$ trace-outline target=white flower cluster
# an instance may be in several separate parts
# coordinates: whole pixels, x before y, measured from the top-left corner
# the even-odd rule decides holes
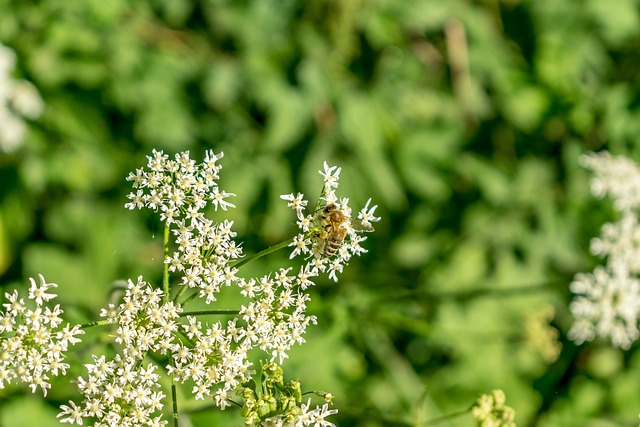
[[[203,399],[211,394],[213,388],[217,388],[213,397],[215,404],[222,409],[230,405],[228,400],[232,392],[242,383],[250,380],[253,372],[249,370],[251,364],[247,359],[247,353],[251,348],[251,341],[245,338],[245,331],[240,328],[236,327],[236,320],[229,321],[226,330],[220,321],[206,328],[194,317],[188,316],[189,325],[183,325],[184,334],[189,338],[189,345],[179,344],[172,349],[173,357],[173,365],[168,368],[178,381],[183,382],[190,380],[194,382],[192,393],[196,399]]]
[[[165,260],[171,272],[182,272],[182,284],[192,288],[198,288],[200,297],[208,303],[214,302],[222,286],[239,286],[242,294],[251,301],[240,309],[241,320],[234,321],[233,327],[220,328],[221,342],[235,342],[243,352],[256,346],[281,361],[287,357],[286,353],[294,344],[304,342],[302,336],[310,323],[315,323],[315,317],[304,314],[309,296],[302,291],[312,284],[310,278],[317,276],[317,271],[304,266],[296,276],[287,275],[291,269],[280,269],[277,274],[248,280],[237,275],[238,271],[231,263],[242,256],[242,249],[233,239],[237,234],[231,230],[233,223],[229,221],[214,223],[205,217],[202,211],[209,201],[225,210],[235,206],[224,199],[233,195],[218,188],[217,181],[221,167],[215,163],[224,155],[207,152],[204,163],[196,165],[187,152],[177,154],[174,161],[160,151],[155,151],[148,158],[148,172],[141,168],[128,177],[137,191],[129,195],[130,202],[125,206],[131,209],[145,207],[161,211],[163,220],[172,230],[178,250]],[[238,370],[244,371],[244,362],[240,360]],[[201,391],[204,383],[211,384],[212,379],[201,383]]]
[[[0,389],[16,378],[29,385],[34,394],[38,387],[42,389],[44,396],[50,387],[50,376],[65,375],[69,365],[63,361],[70,346],[81,341],[77,336],[85,333],[79,326],[70,327],[68,323],[63,327],[60,316],[64,313],[58,304],[54,308],[44,305],[58,296],[48,291],[58,285],[54,283],[47,283],[42,275],[39,275],[40,285],[31,277],[28,298],[32,304],[26,304],[15,289],[13,293],[4,293],[8,302],[3,304],[4,310],[0,310]],[[34,303],[36,307],[29,307]]]
[[[594,196],[601,198],[608,196],[612,198],[614,205],[618,211],[623,211],[640,208],[640,169],[634,161],[624,156],[613,156],[605,151],[597,153],[591,153],[581,157],[581,164],[595,173],[591,183],[591,191]]]
[[[365,206],[358,214],[357,219],[351,219],[351,209],[348,204],[349,198],[338,198],[335,192],[339,185],[339,176],[342,169],[335,166],[330,166],[325,162],[323,171],[319,171],[325,181],[321,198],[322,206],[316,206],[316,211],[309,213],[305,213],[308,202],[301,193],[284,195],[280,197],[290,203],[286,204],[295,211],[298,219],[297,224],[301,231],[294,239],[290,246],[294,248],[291,254],[291,258],[300,255],[310,259],[307,264],[309,273],[315,277],[321,272],[327,272],[328,276],[335,281],[339,280],[337,274],[342,272],[352,256],[361,254],[367,251],[359,244],[367,238],[362,236],[357,231],[373,231],[372,223],[381,220],[374,215],[377,205],[369,208],[370,200],[368,200]],[[335,256],[326,256],[326,247],[332,237],[331,225],[323,216],[323,207],[334,205],[344,219],[336,227],[345,231]]]
[[[159,376],[156,365],[149,364],[145,367],[142,362],[149,351],[165,354],[180,347],[175,343],[175,336],[179,326],[176,322],[182,309],[172,302],[162,302],[162,291],[153,288],[140,277],[136,283],[129,280],[128,287],[122,303],[117,307],[112,304],[100,314],[110,323],[116,324],[115,341],[122,346],[123,357],[119,353],[111,360],[107,360],[105,356],[92,356],[95,363],[85,365],[88,372],[87,378],[78,377],[78,388],[85,398],[79,406],[71,401],[69,405],[61,406],[62,411],[58,416],[62,422],[82,424],[83,418],[94,418],[99,420],[94,426],[126,427],[131,426],[161,426],[166,424],[158,413],[163,407],[162,399],[166,396],[160,389]]]
[[[217,162],[223,155],[207,151],[204,163],[198,164],[190,158],[188,152],[178,153],[173,161],[161,151],[154,150],[145,169],[138,169],[126,179],[133,182],[134,191],[128,197],[130,201],[124,206],[130,209],[148,208],[160,212],[160,217],[171,232],[175,251],[165,259],[169,272],[181,274],[181,288],[177,295],[190,288],[208,304],[215,302],[222,286],[235,286],[247,300],[234,318],[224,323],[203,324],[192,316],[187,316],[187,323],[179,325],[180,338],[167,338],[159,348],[148,349],[170,353],[171,362],[167,368],[178,382],[193,382],[192,394],[199,400],[211,395],[216,405],[223,409],[229,405],[230,394],[238,390],[254,373],[248,360],[248,352],[256,347],[267,353],[281,364],[294,344],[303,344],[307,326],[316,323],[316,317],[305,314],[310,296],[304,291],[315,283],[311,280],[325,270],[333,280],[352,256],[366,251],[358,244],[364,240],[350,224],[357,222],[367,228],[380,219],[372,215],[377,207],[363,209],[356,220],[352,220],[347,198],[338,200],[335,194],[340,169],[325,164],[323,206],[334,205],[339,209],[344,238],[334,256],[325,256],[328,223],[316,212],[306,215],[302,212],[307,201],[289,195],[281,196],[296,209],[302,233],[295,238],[293,256],[303,253],[308,261],[295,274],[292,267],[284,268],[258,278],[243,278],[238,275],[238,262],[242,257],[242,249],[234,240],[233,223],[227,220],[217,223],[205,218],[203,211],[210,204],[223,210],[235,207],[225,199],[234,195],[220,189],[217,184],[221,167]],[[333,425],[323,418],[336,412],[325,407],[310,409],[308,404],[299,425]],[[128,337],[141,336],[135,323],[126,329],[119,320],[118,343],[129,345]],[[162,341],[161,337],[148,334],[145,342]],[[133,341],[136,348],[144,348],[139,342]]]
[[[640,208],[640,168],[628,158],[621,156],[612,156],[606,152],[583,156],[582,163],[594,172],[591,188],[592,193],[598,197],[608,196],[612,198],[614,206],[621,216],[619,220],[603,225],[600,236],[592,240],[590,250],[592,254],[606,258],[606,265],[597,267],[592,273],[578,273],[570,287],[575,296],[570,308],[576,320],[569,332],[569,338],[580,344],[594,339],[598,336],[611,340],[614,346],[627,349],[639,338],[640,302],[640,229],[638,225],[638,208]]]
[[[124,206],[130,209],[146,207],[161,211],[161,219],[168,224],[174,223],[177,216],[182,216],[197,222],[205,219],[202,211],[210,201],[216,208],[225,210],[229,207],[236,207],[224,199],[235,195],[220,190],[217,183],[221,166],[216,163],[224,154],[216,154],[210,150],[206,151],[204,162],[198,166],[195,161],[189,157],[189,152],[178,153],[173,161],[161,151],[153,150],[152,156],[148,156],[147,171],[141,168],[130,174],[126,179],[133,182],[133,186],[137,193],[132,193],[127,197],[132,201]]]
[[[593,273],[579,273],[569,287],[576,296],[570,306],[572,312],[576,320],[569,332],[569,337],[579,344],[593,340],[598,336],[610,339],[614,346],[626,349],[640,336],[638,332],[638,317],[640,313],[640,281],[632,275],[623,263],[608,264],[607,266],[597,266]]]
[[[141,168],[128,176],[127,180],[133,181],[133,188],[138,190],[127,197],[132,201],[124,206],[130,209],[147,207],[161,212],[161,220],[172,229],[178,251],[165,260],[171,272],[178,271],[182,273],[182,283],[191,288],[199,288],[200,297],[205,298],[207,303],[214,301],[222,285],[231,285],[239,280],[236,276],[237,270],[229,265],[231,260],[237,259],[242,256],[242,249],[232,240],[237,234],[231,230],[233,222],[225,221],[220,224],[215,224],[204,216],[203,211],[210,202],[216,210],[220,208],[226,210],[235,206],[224,199],[234,195],[220,190],[217,183],[221,166],[215,163],[224,155],[208,151],[202,164],[197,166],[187,152],[177,154],[174,161],[161,151],[154,150],[153,155],[148,157],[148,172]]]
[[[280,269],[277,274],[264,276],[258,280],[251,279],[245,282],[241,293],[252,300],[249,304],[241,307],[240,314],[247,326],[244,332],[251,341],[258,345],[260,349],[272,355],[272,360],[278,358],[281,364],[284,359],[288,357],[287,353],[294,344],[300,344],[304,343],[303,335],[308,325],[316,322],[316,317],[305,315],[309,295],[302,291],[312,282],[308,279],[312,276],[305,267],[301,267],[300,272],[295,276],[287,275],[292,269]]]
[[[44,108],[43,102],[36,88],[29,81],[14,79],[11,75],[15,66],[16,60],[15,53],[9,48],[0,44],[0,151],[13,152],[20,146],[26,132],[26,126],[22,118],[34,119],[40,116]]]
[[[146,368],[136,359],[128,360],[117,354],[114,359],[107,361],[104,356],[100,357],[93,356],[95,364],[85,364],[89,374],[87,380],[79,379],[79,389],[86,396],[81,407],[70,400],[69,405],[61,405],[62,412],[57,415],[62,423],[83,424],[83,418],[95,418],[101,420],[94,423],[94,427],[166,426],[167,422],[163,420],[161,415],[152,416],[163,408],[162,400],[165,396],[160,390],[159,380],[160,376],[154,371],[158,368],[150,363]]]

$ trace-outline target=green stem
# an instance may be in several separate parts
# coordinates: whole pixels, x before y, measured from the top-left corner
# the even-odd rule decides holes
[[[438,424],[449,420],[455,418],[465,415],[470,412],[471,408],[470,408],[463,410],[445,415],[426,421],[423,425],[426,426],[430,426]]]
[[[169,302],[169,266],[166,262],[169,254],[169,244],[170,228],[168,224],[165,224],[164,230],[163,247],[163,280],[164,298],[165,302]]]
[[[239,268],[243,265],[283,248],[288,246],[289,244],[293,242],[293,239],[289,239],[287,240],[272,246],[257,253],[243,258],[230,266],[234,267]]]
[[[242,407],[244,406],[239,403],[231,399],[227,399],[227,401],[233,404],[234,404],[240,408],[244,408]]]
[[[110,324],[108,320],[97,320],[99,321],[95,321],[84,324],[81,324],[80,327],[82,329],[86,329],[97,326],[102,326]]]
[[[235,315],[239,314],[239,310],[225,309],[214,309],[212,310],[204,310],[185,312],[180,313],[180,317],[190,316],[207,315]]]
[[[483,297],[500,298],[517,297],[525,294],[549,291],[552,287],[546,284],[540,285],[521,286],[506,288],[476,288],[467,290],[463,290],[442,292],[433,292],[417,290],[395,291],[393,296],[380,297],[387,301],[392,298],[397,300],[408,299],[425,299],[433,301],[465,301]]]
[[[188,303],[199,295],[198,291],[194,292],[190,295],[183,301],[179,304],[183,307]]]
[[[180,286],[179,287],[178,292],[177,292],[172,301],[175,302],[177,301],[187,288],[187,286],[183,284]]]
[[[173,402],[172,409],[173,415],[174,427],[179,427],[178,407],[177,404],[177,392],[174,375],[172,372],[171,379],[172,404]]]

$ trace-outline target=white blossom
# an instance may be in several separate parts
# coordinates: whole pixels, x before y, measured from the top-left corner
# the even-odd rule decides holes
[[[593,195],[600,198],[607,196],[612,198],[615,208],[621,211],[640,207],[640,168],[635,162],[628,158],[623,156],[613,156],[606,151],[596,153],[591,153],[582,157],[581,162],[584,166],[590,169],[594,172],[594,176],[591,182],[591,190]]]
[[[620,218],[603,226],[599,237],[593,239],[590,246],[591,253],[606,259],[606,264],[598,267],[591,273],[578,273],[569,287],[575,296],[570,306],[575,321],[569,332],[569,338],[580,344],[600,337],[610,340],[614,346],[627,349],[640,337],[639,327],[640,313],[640,232],[637,210],[640,206],[640,169],[633,161],[621,156],[615,157],[606,152],[583,156],[582,163],[594,172],[591,188],[593,194],[598,197],[610,196],[613,200],[615,208],[620,211]]]
[[[359,212],[355,221],[351,216],[352,211],[348,198],[339,198],[335,191],[339,186],[340,167],[330,166],[325,162],[323,171],[318,171],[324,179],[323,192],[314,212],[305,213],[305,208],[309,203],[300,192],[295,196],[291,194],[282,195],[281,199],[288,201],[287,206],[295,210],[298,219],[297,224],[301,232],[295,237],[289,246],[293,248],[290,258],[302,255],[307,261],[307,265],[314,265],[314,273],[326,272],[329,278],[337,282],[339,276],[353,255],[360,255],[367,251],[360,245],[366,238],[359,233],[373,230],[372,223],[381,220],[374,215],[377,205],[370,207],[371,199],[367,201],[365,205]],[[325,257],[325,247],[331,236],[330,225],[323,216],[323,208],[334,204],[344,217],[344,221],[339,226],[345,230],[345,238],[340,243],[340,248],[333,257]]]
[[[61,327],[63,321],[60,316],[64,313],[58,304],[52,307],[44,305],[56,298],[56,294],[47,291],[57,286],[55,283],[47,283],[43,276],[39,275],[39,286],[33,278],[28,279],[31,284],[26,302],[15,289],[12,293],[5,293],[5,298],[10,302],[2,304],[5,310],[0,310],[0,389],[15,379],[28,384],[33,393],[40,388],[45,396],[51,385],[49,381],[52,376],[64,375],[69,367],[64,361],[69,347],[79,342],[78,336],[85,333],[78,325],[71,327],[68,323]]]
[[[239,268],[244,261],[243,249],[230,220],[213,221],[205,216],[205,208],[210,207],[224,211],[236,207],[227,200],[235,195],[218,186],[222,154],[207,151],[203,162],[199,163],[190,158],[188,152],[179,153],[172,158],[162,151],[154,150],[147,158],[147,165],[128,174],[132,189],[125,207],[129,209],[147,208],[157,212],[169,231],[172,250],[164,259],[168,271],[180,279],[174,302],[140,277],[135,282],[130,279],[122,302],[108,304],[100,313],[106,323],[113,324],[113,337],[122,352],[109,360],[104,355],[93,355],[94,363],[85,365],[88,374],[78,378],[78,387],[83,396],[82,404],[71,403],[61,406],[60,421],[80,424],[89,418],[99,418],[99,425],[165,425],[159,414],[164,396],[157,386],[158,365],[141,363],[149,351],[169,356],[167,365],[162,367],[179,383],[188,383],[195,399],[211,399],[221,410],[230,405],[232,396],[254,376],[250,354],[253,349],[267,355],[271,363],[281,365],[288,357],[292,346],[304,343],[307,327],[317,322],[316,317],[307,313],[310,297],[308,290],[321,273],[336,281],[352,256],[367,252],[361,245],[366,238],[360,234],[363,228],[372,231],[371,224],[381,219],[374,215],[377,206],[370,207],[370,199],[354,219],[348,198],[337,196],[341,168],[324,163],[321,173],[324,180],[323,191],[313,211],[308,212],[310,202],[300,193],[280,196],[295,213],[300,231],[291,242],[291,258],[302,258],[302,265],[281,267],[258,277],[242,277]],[[215,304],[224,288],[235,289],[244,300],[236,314],[223,313],[230,318],[201,320],[183,311],[183,304],[196,297],[206,304]],[[325,405],[311,409],[309,403],[301,405],[302,413],[291,425],[291,413],[283,425],[333,427],[326,418],[338,412]],[[327,235],[340,227],[339,237],[344,236],[334,254],[326,256]],[[337,225],[329,224],[321,211],[329,205],[335,205],[344,219]],[[46,300],[46,289],[34,288],[33,296]],[[11,321],[0,318],[0,327],[9,330],[15,328]],[[284,417],[268,417],[274,426],[284,422]],[[7,306],[20,311],[20,302],[15,298]]]
[[[638,317],[640,313],[640,280],[635,276],[630,274],[624,263],[615,263],[604,267],[598,266],[593,273],[582,273],[577,275],[570,288],[576,296],[570,306],[571,311],[577,319],[569,333],[569,337],[579,344],[583,342],[592,340],[597,336],[610,339],[614,346],[626,349],[640,336],[638,329]]]
[[[176,349],[173,333],[177,328],[176,322],[182,309],[170,301],[164,301],[160,289],[154,289],[140,277],[134,282],[130,280],[121,304],[102,311],[101,315],[110,323],[116,324],[114,339],[123,347],[122,355],[118,354],[112,359],[108,359],[103,355],[92,355],[94,363],[86,364],[87,376],[77,378],[78,388],[85,398],[80,406],[73,402],[61,407],[62,411],[57,416],[63,422],[82,424],[83,418],[99,418],[106,426],[143,426],[158,422],[158,413],[163,407],[164,394],[160,389],[158,367],[151,363],[146,365],[142,363],[147,352],[156,351],[163,354]],[[163,345],[168,339],[169,345]]]

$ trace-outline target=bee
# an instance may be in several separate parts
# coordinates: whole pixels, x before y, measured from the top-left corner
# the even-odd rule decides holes
[[[356,219],[352,219],[346,216],[335,204],[331,203],[326,205],[322,210],[320,217],[325,225],[319,236],[324,242],[323,256],[329,258],[336,254],[342,245],[347,234],[347,230],[342,225],[348,222],[355,231],[363,231],[370,232],[374,230],[370,224],[364,223]]]

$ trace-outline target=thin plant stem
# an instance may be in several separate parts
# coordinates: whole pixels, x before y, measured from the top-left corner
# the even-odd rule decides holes
[[[102,326],[110,324],[108,320],[97,320],[99,321],[95,321],[80,325],[81,330],[82,329],[86,329],[97,326]]]
[[[183,284],[181,287],[180,285],[176,294],[173,299],[174,302],[176,302],[184,292],[187,288],[187,286]]]
[[[174,427],[179,427],[178,407],[177,402],[177,392],[174,375],[172,372],[171,377],[171,384],[172,400],[173,406],[172,404],[173,419],[174,423]]]
[[[461,416],[465,415],[469,413],[471,409],[471,407],[466,409],[455,412],[448,414],[426,421],[423,425],[426,426],[431,426],[442,423]]]
[[[164,230],[163,247],[163,282],[164,296],[165,302],[169,302],[169,265],[164,261],[168,258],[169,250],[169,242],[170,228],[168,224],[165,224]]]
[[[169,289],[169,265],[164,261],[168,258],[169,250],[169,246],[170,228],[168,224],[165,223],[163,241],[163,279],[164,299],[167,304],[170,300]],[[172,371],[171,376],[172,411],[174,427],[179,427],[179,422],[177,398],[177,391],[174,374]],[[171,363],[173,364],[173,358],[170,356]]]
[[[188,296],[185,300],[180,303],[180,305],[184,307],[189,302],[194,299],[194,298],[198,296],[198,292],[193,292],[192,294]]]
[[[272,246],[257,253],[243,258],[237,262],[231,265],[234,267],[239,268],[243,265],[274,252],[278,250],[288,246],[289,244],[293,242],[293,239],[289,239],[282,242]]]
[[[244,408],[242,407],[244,406],[239,403],[231,399],[227,399],[227,401],[233,404],[234,404],[240,408]]]
[[[486,297],[497,298],[517,297],[525,294],[549,291],[552,287],[547,284],[524,286],[505,288],[477,288],[465,290],[442,292],[433,292],[418,290],[395,291],[393,296],[388,295],[379,298],[387,301],[390,299],[400,300],[407,299],[425,299],[433,301],[448,300],[459,301],[463,301]]]

